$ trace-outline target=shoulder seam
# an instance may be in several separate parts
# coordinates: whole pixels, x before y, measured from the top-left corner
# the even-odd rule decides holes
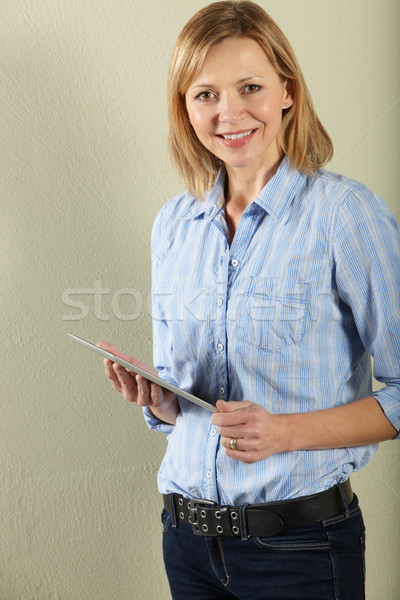
[[[331,265],[331,270],[334,266],[334,258],[333,254],[334,246],[334,234],[339,211],[342,207],[346,200],[350,195],[356,195],[354,190],[352,187],[344,185],[345,189],[344,188],[342,195],[338,199],[332,215],[332,222],[330,236],[329,260]]]

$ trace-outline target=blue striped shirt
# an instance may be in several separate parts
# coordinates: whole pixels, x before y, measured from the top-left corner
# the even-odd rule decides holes
[[[248,400],[260,404],[272,414],[320,410],[349,403],[372,393],[371,354],[374,358],[374,376],[386,386],[373,394],[397,431],[400,427],[400,252],[398,223],[382,200],[361,184],[321,169],[311,177],[291,168],[286,157],[273,177],[243,213],[230,248],[224,212],[224,174],[222,170],[204,203],[186,193],[166,203],[156,219],[152,233],[154,363],[161,377],[214,404],[218,398],[235,401]],[[161,493],[177,492],[186,496],[210,499],[222,504],[260,503],[293,498],[325,490],[366,465],[376,452],[376,445],[348,448],[280,453],[251,465],[227,458],[209,412],[180,398],[181,410],[175,427],[162,423],[147,409],[143,410],[149,427],[168,434],[168,447],[157,477]]]

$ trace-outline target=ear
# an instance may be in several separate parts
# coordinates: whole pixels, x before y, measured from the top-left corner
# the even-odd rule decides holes
[[[293,105],[293,85],[291,81],[285,81],[284,84],[284,89],[282,107],[283,110],[287,109],[291,106]]]

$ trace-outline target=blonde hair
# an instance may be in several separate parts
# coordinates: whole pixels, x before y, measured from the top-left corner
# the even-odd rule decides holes
[[[269,15],[258,5],[247,0],[215,2],[197,12],[188,22],[178,36],[170,62],[168,86],[169,147],[172,158],[179,173],[183,178],[188,191],[198,198],[204,198],[204,192],[213,185],[222,162],[203,146],[197,137],[189,121],[185,100],[185,95],[191,83],[201,69],[207,53],[212,46],[229,37],[247,37],[257,41],[262,48],[281,79],[287,82],[293,97],[293,105],[283,111],[281,130],[278,142],[282,153],[287,155],[293,167],[307,173],[313,173],[332,157],[333,145],[326,131],[317,117],[313,104],[299,65],[289,42],[281,30]]]

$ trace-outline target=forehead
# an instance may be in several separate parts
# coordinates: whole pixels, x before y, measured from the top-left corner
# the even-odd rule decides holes
[[[230,37],[213,44],[208,51],[200,68],[191,81],[190,86],[202,79],[221,75],[234,71],[239,76],[248,76],[252,75],[263,76],[276,72],[264,50],[258,42],[251,38],[247,37]]]

